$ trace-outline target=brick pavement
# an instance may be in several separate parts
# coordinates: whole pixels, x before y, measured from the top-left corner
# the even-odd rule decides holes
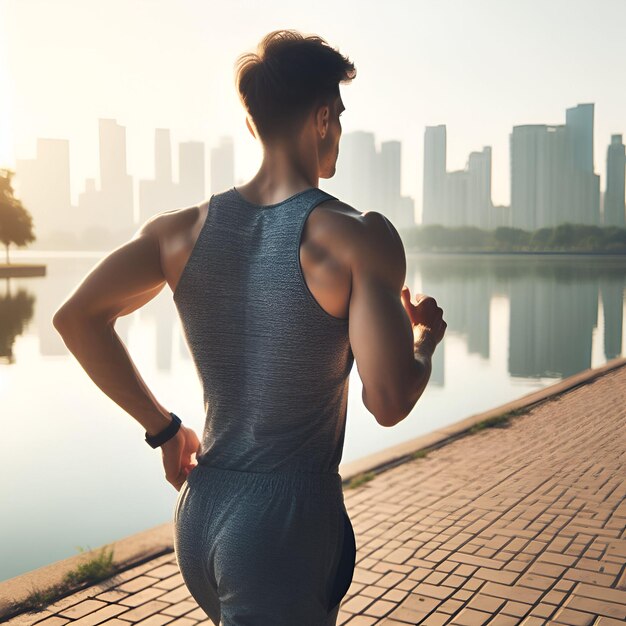
[[[356,533],[357,561],[352,584],[341,605],[338,624],[352,626],[384,625],[388,626],[425,625],[493,626],[558,624],[611,626],[626,623],[626,365],[533,407],[503,428],[488,428],[455,440],[375,476],[372,480],[345,492],[346,503]],[[213,624],[189,596],[177,567],[173,552],[126,571],[112,580],[64,598],[41,612],[24,614],[9,621],[12,626],[39,625],[106,626],[192,626]]]

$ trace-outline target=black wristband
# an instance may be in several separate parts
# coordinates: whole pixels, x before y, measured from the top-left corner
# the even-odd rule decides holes
[[[181,419],[173,413],[169,412],[172,420],[165,429],[155,435],[151,436],[146,432],[145,437],[146,442],[154,449],[158,447],[176,435],[181,425]]]

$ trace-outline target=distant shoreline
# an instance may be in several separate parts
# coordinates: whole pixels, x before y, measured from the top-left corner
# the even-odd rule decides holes
[[[425,251],[410,249],[405,249],[407,255],[438,256],[464,256],[468,255],[491,256],[517,256],[521,255],[526,256],[589,256],[618,258],[622,257],[626,258],[626,252],[588,252],[566,251]]]
[[[567,251],[426,251],[404,247],[407,255],[420,256],[536,256],[566,256],[626,258],[626,252],[589,252]],[[43,258],[50,255],[58,258],[69,257],[103,257],[111,253],[113,249],[100,251],[96,250],[12,250],[11,255],[15,260],[16,264],[27,258]]]

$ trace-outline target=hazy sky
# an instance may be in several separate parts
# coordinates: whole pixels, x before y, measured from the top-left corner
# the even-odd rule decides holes
[[[566,108],[582,102],[595,102],[595,165],[604,191],[606,151],[612,133],[626,133],[626,0],[398,0],[318,1],[314,3],[274,1],[125,0],[0,0],[0,166],[14,167],[16,158],[34,158],[36,136],[70,139],[72,201],[76,203],[86,177],[98,177],[98,117],[112,117],[127,128],[128,168],[135,179],[153,177],[154,127],[171,128],[175,173],[178,141],[203,140],[209,150],[223,133],[235,136],[236,180],[252,177],[260,161],[260,151],[245,127],[245,116],[234,90],[233,67],[237,54],[253,50],[264,34],[277,28],[291,28],[320,35],[355,63],[358,75],[352,84],[340,87],[347,109],[342,117],[343,133],[359,129],[375,132],[377,143],[394,138],[403,141],[402,192],[416,198],[417,217],[421,211],[423,133],[426,125],[445,123],[448,129],[448,170],[464,168],[469,152],[490,144],[493,149],[493,199],[495,204],[509,203],[509,132],[516,123],[564,123]]]

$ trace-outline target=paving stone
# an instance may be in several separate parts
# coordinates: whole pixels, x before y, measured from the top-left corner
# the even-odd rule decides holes
[[[464,608],[461,612],[454,616],[454,617],[450,624],[461,626],[482,626],[491,616],[490,614],[472,609],[468,608]]]
[[[365,609],[364,613],[371,616],[378,617],[383,617],[397,606],[397,603],[395,602],[379,599]]]
[[[72,626],[76,625],[81,626],[95,626],[104,622],[113,617],[118,616],[129,610],[125,607],[113,604],[110,604],[84,616],[77,620],[71,622]]]
[[[469,608],[494,614],[505,604],[505,600],[501,598],[498,598],[486,595],[482,593],[476,593],[468,603],[467,606]]]
[[[574,610],[567,608],[560,608],[551,619],[557,623],[573,626],[588,626],[594,623],[595,615]]]
[[[519,619],[515,617],[509,616],[502,614],[498,614],[489,622],[489,626],[517,626],[519,623]]]
[[[448,623],[450,617],[448,614],[442,613],[438,611],[429,615],[420,622],[420,626],[442,626]]]
[[[54,615],[41,620],[36,622],[37,626],[62,626],[70,621],[70,619]]]
[[[549,604],[544,602],[542,602],[532,608],[530,615],[537,617],[549,618],[556,612],[557,606],[553,604]]]
[[[591,598],[575,595],[570,595],[565,601],[563,606],[571,609],[624,620],[626,621],[626,604],[618,604],[599,598]]]
[[[105,602],[92,599],[89,599],[69,607],[59,612],[61,616],[75,620],[89,613],[91,613],[102,607],[107,606]]]
[[[157,613],[170,606],[168,603],[157,600],[151,600],[137,607],[130,609],[124,606],[125,612],[119,616],[121,619],[133,622],[137,622],[155,613]]]
[[[502,607],[501,612],[506,615],[518,617],[522,617],[528,614],[533,607],[533,605],[511,600],[510,600]]]

